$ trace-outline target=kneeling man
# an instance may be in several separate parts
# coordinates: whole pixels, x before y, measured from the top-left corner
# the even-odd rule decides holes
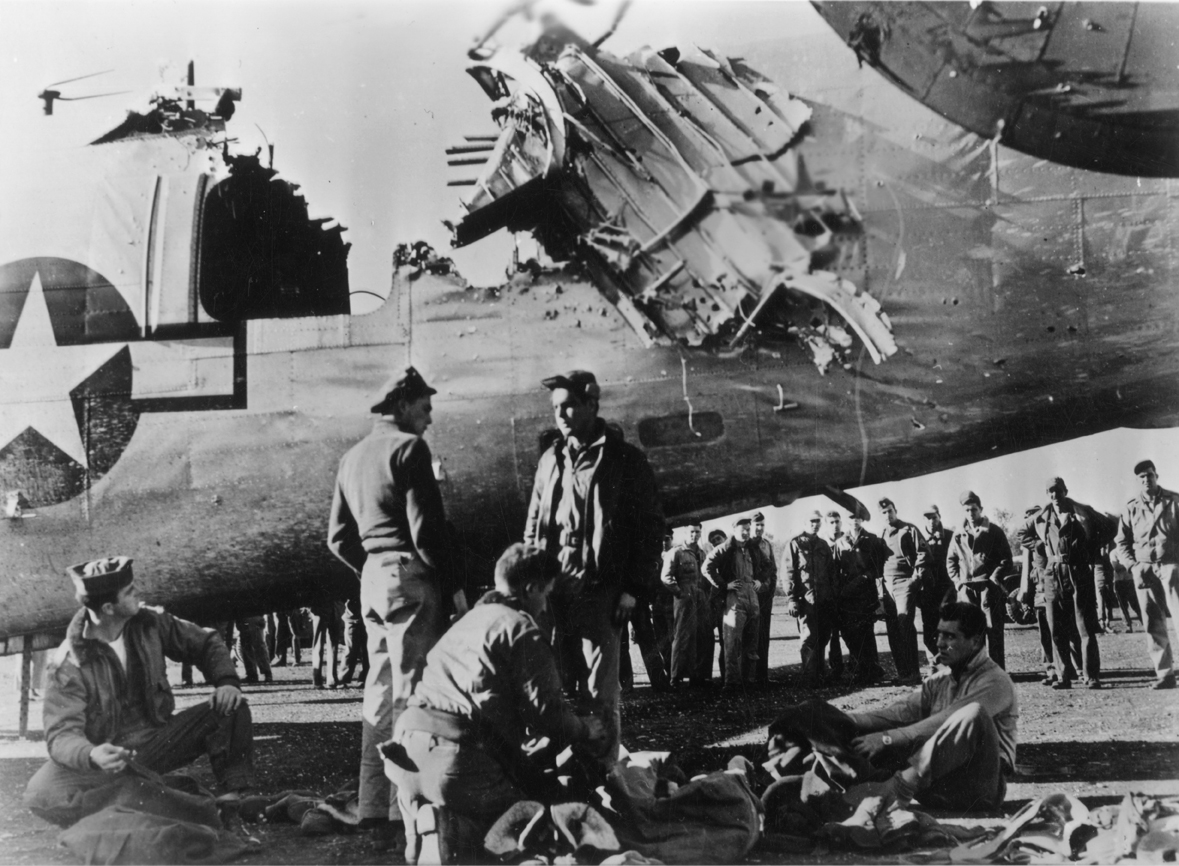
[[[43,713],[49,760],[34,774],[26,789],[25,802],[37,815],[66,826],[87,814],[86,793],[115,782],[130,762],[154,772],[168,773],[207,753],[222,793],[231,797],[253,786],[251,716],[226,644],[216,632],[141,605],[133,579],[132,559],[114,557],[69,567],[82,607],[70,623],[65,640],[50,661]],[[194,664],[216,688],[210,700],[174,715],[175,702],[167,679],[166,658]]]
[[[937,633],[937,663],[947,669],[925,680],[922,687],[881,711],[849,714],[862,735],[852,741],[853,748],[877,767],[900,766],[888,784],[898,804],[904,806],[914,799],[929,807],[968,811],[999,810],[1006,793],[1005,777],[1015,766],[1018,708],[1014,685],[1007,673],[990,658],[985,646],[986,616],[977,605],[955,601],[941,607]]]
[[[416,832],[428,830],[417,819],[420,808],[432,803],[469,825],[463,835],[477,840],[503,812],[522,798],[551,802],[558,791],[542,770],[567,744],[584,743],[599,754],[606,744],[606,728],[599,717],[575,715],[565,699],[552,651],[535,620],[544,610],[560,565],[542,548],[514,543],[498,560],[495,572],[496,589],[488,593],[429,651],[424,672],[395,728],[393,740],[382,747],[388,771],[396,785],[407,837],[406,862],[415,862],[418,855]],[[547,737],[550,746],[539,751],[526,747]]]

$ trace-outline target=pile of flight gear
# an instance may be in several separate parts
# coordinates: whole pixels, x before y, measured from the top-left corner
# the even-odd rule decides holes
[[[413,834],[413,850],[406,850],[406,863],[461,863],[492,858],[504,863],[556,863],[634,864],[663,862],[728,863],[741,860],[758,842],[762,818],[761,802],[750,786],[751,763],[737,758],[731,768],[687,779],[663,751],[624,755],[596,789],[575,786],[583,799],[546,805],[536,801],[518,801],[487,829],[476,821],[437,804],[419,803]]]

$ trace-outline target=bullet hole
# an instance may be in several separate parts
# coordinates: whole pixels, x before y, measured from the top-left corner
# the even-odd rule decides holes
[[[925,425],[918,421],[915,417],[911,417],[911,423],[914,429],[921,430],[925,430]]]
[[[1068,329],[1069,333],[1073,333],[1073,334],[1077,333],[1077,328],[1074,326],[1068,326],[1067,331]]]
[[[951,304],[955,306],[959,304],[959,299],[955,298],[951,300]]]
[[[1086,270],[1083,266],[1079,265],[1075,265],[1067,269],[1067,273],[1071,275],[1080,276],[1085,276]]]
[[[1048,326],[1045,330],[1049,333],[1054,333],[1056,329],[1055,326]]]
[[[554,289],[554,294],[563,294],[564,291],[561,285],[556,285]]]
[[[555,320],[558,315],[558,310],[545,310],[543,317],[546,320]]]
[[[1001,367],[1006,364],[1007,360],[1006,358],[996,358],[991,362],[996,366]]]

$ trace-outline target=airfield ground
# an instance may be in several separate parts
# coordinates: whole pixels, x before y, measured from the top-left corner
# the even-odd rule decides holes
[[[1179,796],[1179,691],[1151,691],[1144,636],[1138,630],[1128,635],[1120,622],[1100,640],[1107,689],[1057,692],[1039,685],[1041,670],[1037,634],[1033,628],[1011,626],[1007,633],[1007,666],[1018,686],[1020,705],[1018,767],[1003,810],[1010,816],[1030,799],[1059,789],[1080,797],[1090,806],[1116,803],[1128,791]],[[737,752],[756,759],[768,724],[782,707],[812,694],[796,687],[799,643],[793,620],[779,614],[774,617],[771,651],[771,689],[741,699],[715,692],[656,695],[648,688],[636,654],[636,688],[623,707],[624,742],[632,749],[672,749],[688,773],[720,768]],[[262,793],[302,788],[328,794],[353,776],[360,743],[360,689],[313,690],[309,666],[276,668],[275,684],[248,687],[255,720],[256,758]],[[45,756],[39,701],[31,705],[32,740],[19,741],[13,658],[0,669],[0,688],[12,697],[0,703],[0,863],[72,863],[72,856],[56,843],[57,829],[24,811],[20,796],[28,779]],[[252,825],[264,848],[238,862],[248,864],[397,863],[400,857],[372,852],[365,837],[340,835],[306,838],[291,824]],[[883,685],[856,692],[841,688],[823,690],[820,695],[847,710],[888,704],[903,690]],[[826,852],[822,862],[902,862],[900,857]],[[810,856],[762,854],[756,851],[747,862],[821,862]],[[181,708],[208,696],[208,688],[198,687],[176,691]],[[206,759],[190,770],[205,783],[213,781]],[[995,824],[1003,819],[997,815],[963,823]],[[877,639],[883,655],[888,647],[882,633]]]

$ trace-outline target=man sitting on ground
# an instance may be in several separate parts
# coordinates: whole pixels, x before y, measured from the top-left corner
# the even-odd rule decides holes
[[[207,753],[225,802],[233,802],[254,783],[251,716],[228,650],[219,633],[141,605],[133,579],[131,558],[113,557],[69,567],[82,608],[71,620],[65,640],[49,663],[43,721],[50,760],[35,773],[26,788],[25,803],[37,814],[58,824],[70,825],[87,813],[85,794],[116,782],[129,764],[159,773],[171,772]],[[209,700],[174,715],[175,703],[167,679],[166,658],[193,663],[216,688]]]
[[[464,862],[479,853],[477,843],[495,820],[518,800],[531,799],[552,802],[559,792],[553,777],[543,771],[566,745],[584,742],[595,753],[605,748],[607,730],[597,716],[577,717],[565,700],[552,651],[535,620],[545,609],[560,564],[542,548],[517,543],[507,549],[495,566],[495,590],[486,594],[429,652],[422,677],[395,727],[393,740],[382,747],[389,775],[396,785],[407,837],[406,862],[418,862],[422,835],[437,827],[439,845]],[[550,745],[539,751],[525,748],[547,737]]]
[[[937,664],[949,669],[926,679],[920,688],[881,711],[848,714],[862,734],[851,742],[854,750],[878,767],[901,766],[889,781],[890,795],[904,808],[914,799],[929,807],[968,811],[999,810],[1006,796],[1006,777],[1015,767],[1018,709],[1015,688],[1008,674],[989,657],[985,643],[987,621],[982,609],[970,603],[953,602],[941,607],[937,638]]]

